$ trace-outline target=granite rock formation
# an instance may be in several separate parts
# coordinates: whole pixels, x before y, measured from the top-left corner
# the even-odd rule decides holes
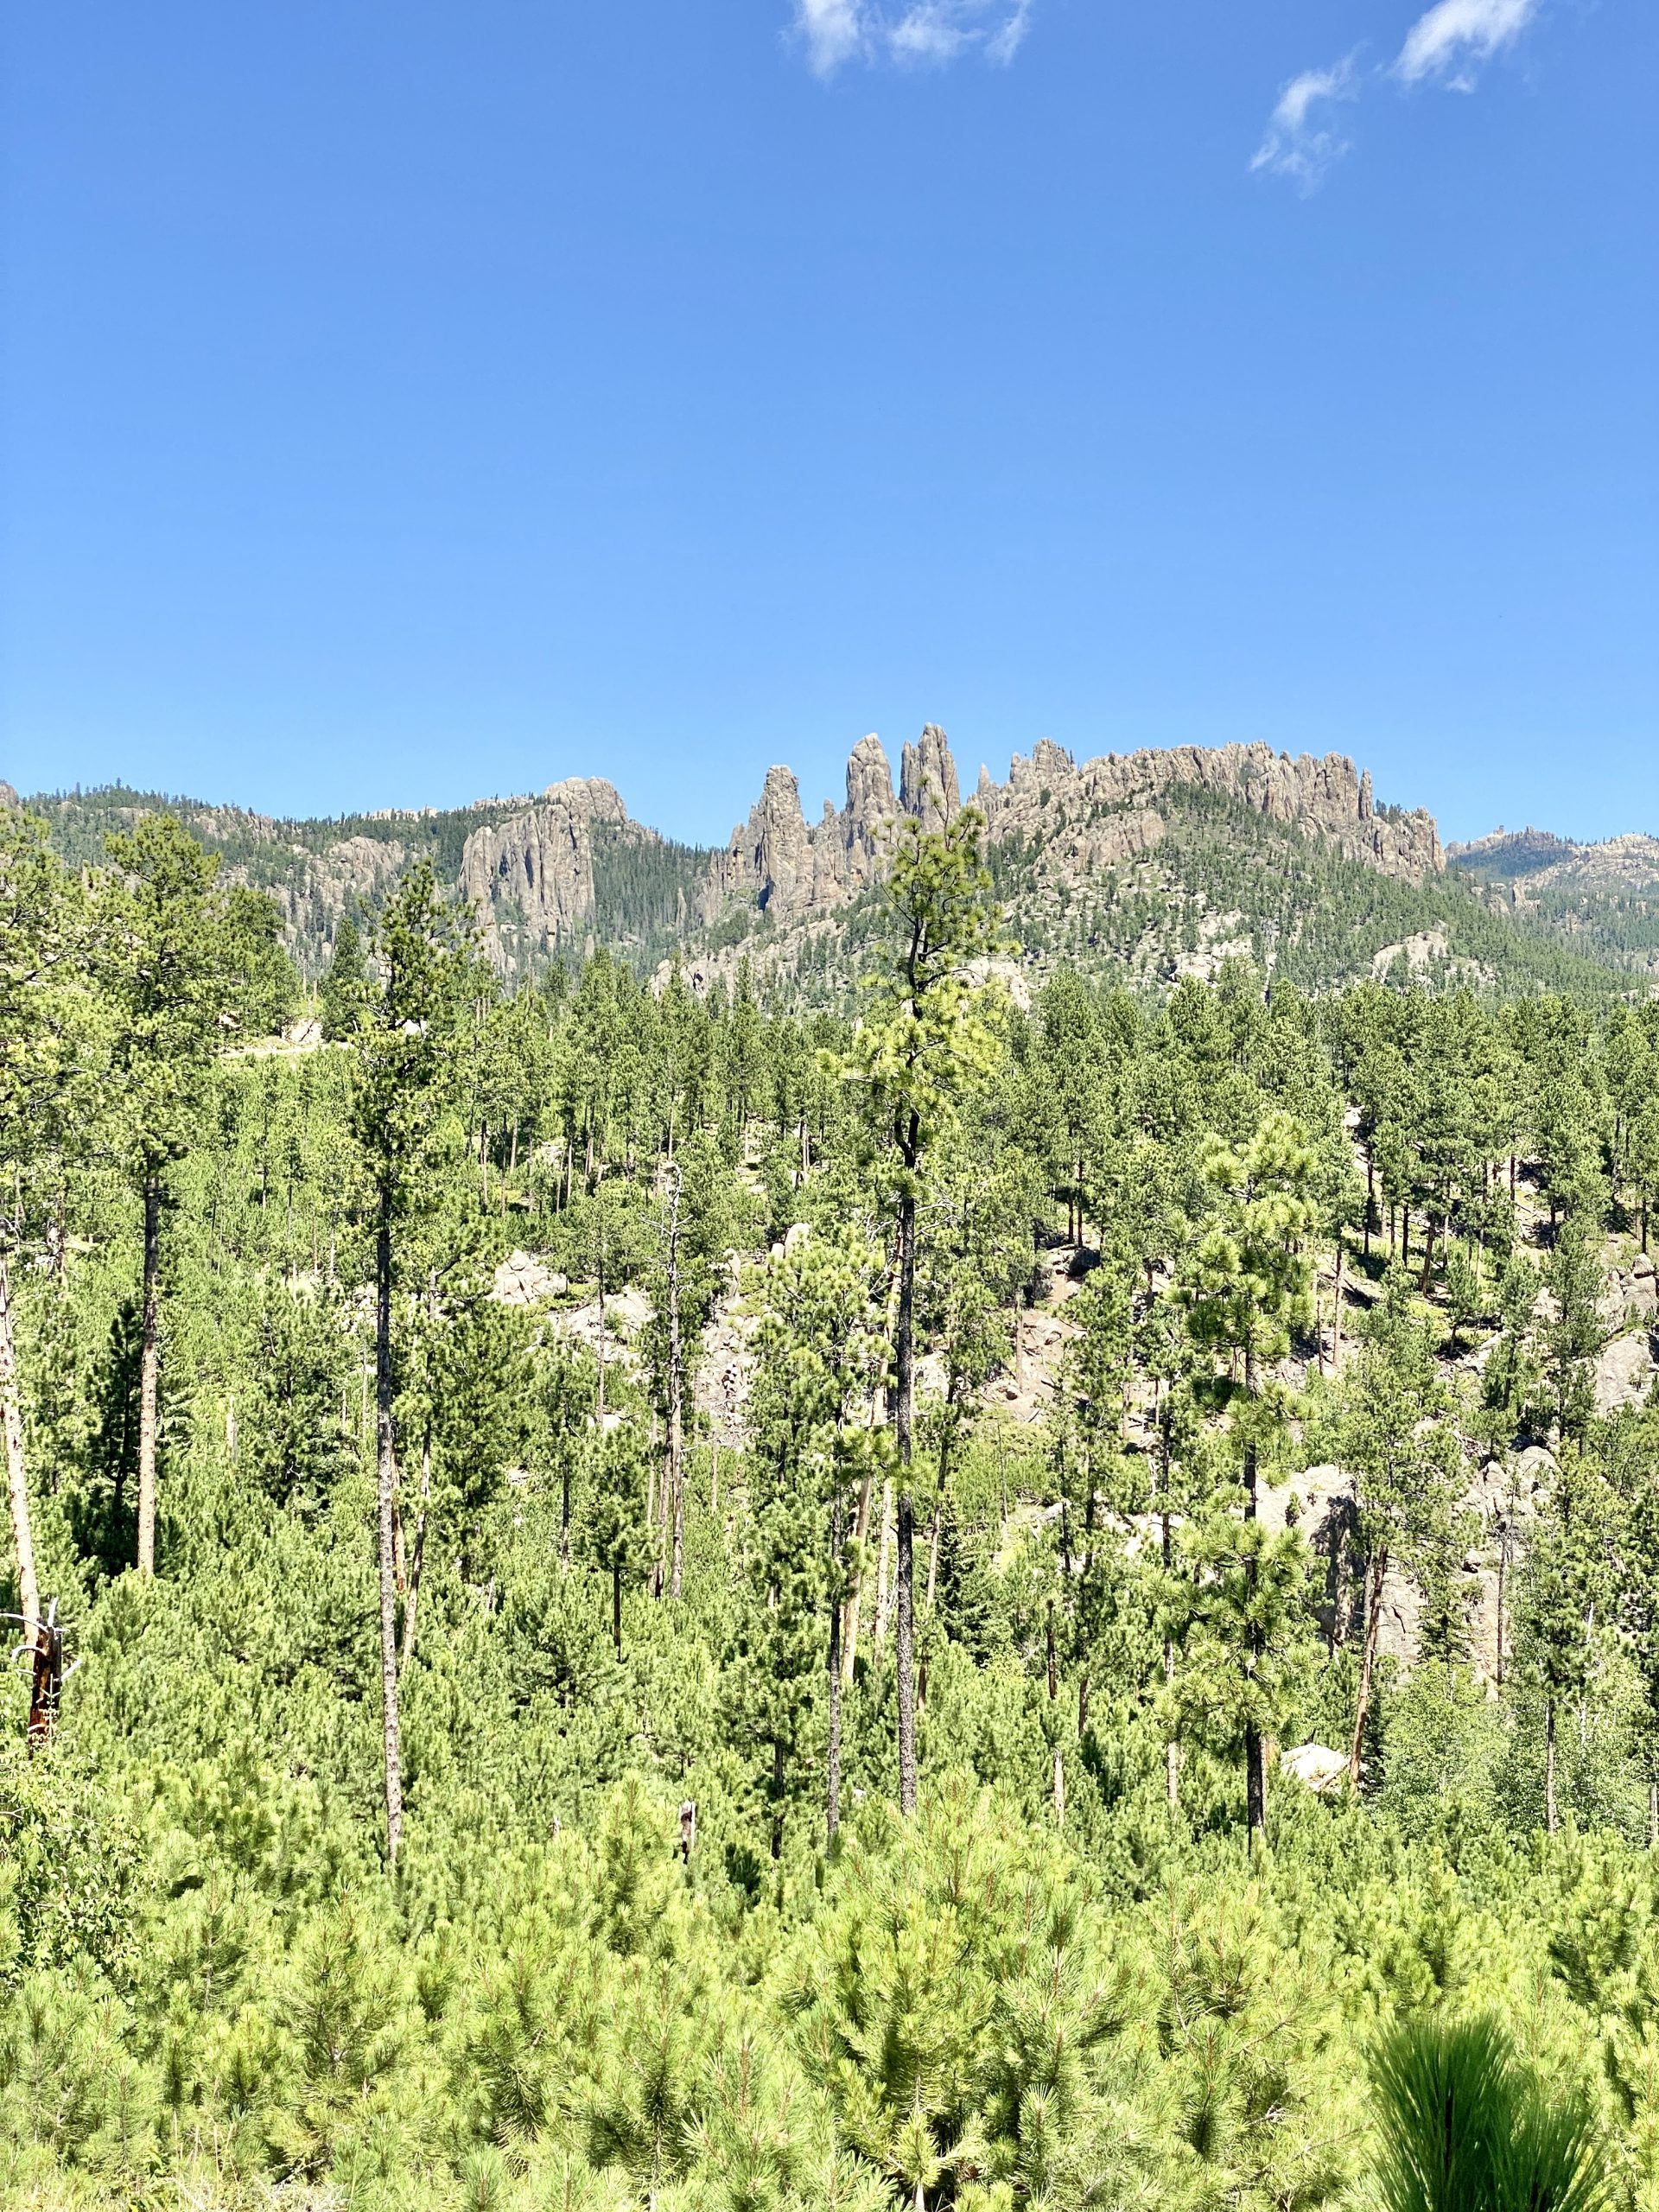
[[[486,951],[499,967],[518,966],[581,941],[591,928],[596,910],[593,834],[596,825],[625,826],[629,819],[619,793],[605,779],[573,778],[550,786],[524,811],[474,831],[462,848],[460,892],[479,913]]]
[[[1179,747],[1100,757],[1079,766],[1064,748],[1044,739],[1028,758],[1014,755],[1007,783],[997,784],[982,767],[974,798],[993,842],[1018,836],[1035,844],[1049,874],[1080,876],[1122,864],[1160,842],[1166,827],[1159,807],[1182,788],[1217,793],[1274,820],[1320,836],[1345,858],[1416,882],[1440,873],[1446,864],[1433,821],[1426,811],[1377,810],[1369,776],[1343,755],[1289,757],[1263,744]],[[711,871],[712,908],[729,899],[753,899],[777,923],[844,905],[874,880],[904,817],[934,830],[953,817],[961,804],[957,769],[944,730],[931,723],[903,752],[897,802],[886,752],[874,734],[859,741],[848,764],[846,804],[808,828],[792,772],[775,766],[747,822],[738,826]]]

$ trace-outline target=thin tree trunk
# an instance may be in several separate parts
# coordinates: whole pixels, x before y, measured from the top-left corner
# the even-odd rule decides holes
[[[878,1558],[876,1605],[872,1637],[879,1651],[885,1641],[891,1604],[889,1571],[893,1517],[892,1481],[884,1481],[882,1495],[882,1522]]]
[[[1258,1842],[1265,1848],[1267,1838],[1265,1808],[1266,1792],[1265,1745],[1261,1732],[1253,1723],[1245,1729],[1245,1751],[1248,1830],[1252,1847]],[[1251,1522],[1257,1519],[1257,1452],[1253,1440],[1246,1446],[1244,1456],[1245,1518]],[[1257,1576],[1254,1560],[1247,1563],[1246,1579],[1253,1611]],[[1253,1675],[1259,1658],[1259,1632],[1252,1629],[1249,1666]]]
[[[613,1644],[616,1658],[620,1661],[622,1656],[622,1568],[620,1563],[613,1563],[612,1611],[612,1628]]]
[[[1556,1754],[1556,1712],[1554,1698],[1546,1700],[1545,1713],[1546,1732],[1545,1789],[1547,1832],[1553,1836],[1557,1829]]]
[[[402,1642],[402,1665],[408,1668],[415,1652],[418,1599],[420,1592],[431,1489],[431,1442],[429,1431],[423,1442],[418,1510],[414,1541],[408,1560]]]
[[[143,1188],[143,1237],[137,1564],[139,1574],[150,1577],[155,1572],[156,1506],[156,1474],[160,1352],[159,1324],[159,1227],[161,1193],[159,1176],[153,1173],[146,1175]]]
[[[676,1169],[671,1211],[668,1275],[667,1467],[671,1519],[670,1597],[677,1600],[683,1592],[684,1534],[684,1482],[683,1435],[683,1351],[681,1331],[679,1271],[679,1209],[683,1178]]]
[[[1339,1374],[1342,1342],[1344,1237],[1339,1228],[1337,1235],[1334,1276],[1332,1370],[1333,1375]]]
[[[376,1394],[379,1598],[384,1748],[388,1866],[395,1872],[401,1840],[403,1813],[397,1675],[397,1618],[394,1547],[394,1510],[397,1473],[391,1343],[391,1242],[384,1193],[382,1216],[377,1234]]]
[[[826,1839],[833,1847],[838,1832],[842,1776],[842,1605],[838,1599],[830,1605],[827,1668],[829,1707],[826,1767]],[[830,1546],[832,1574],[838,1572],[841,1560],[842,1502],[838,1481],[831,1505]]]
[[[1370,1255],[1373,1214],[1376,1209],[1375,1185],[1375,1166],[1370,1146],[1367,1144],[1367,1192],[1363,1228],[1363,1256],[1369,1261]]]
[[[913,1320],[917,1201],[908,1183],[900,1202],[899,1252],[899,1301],[895,1336],[896,1441],[899,1469],[897,1513],[895,1634],[898,1715],[898,1751],[900,1811],[906,1816],[914,1814],[917,1799],[916,1701],[914,1668],[913,1573],[914,1508],[911,1488],[913,1410]],[[907,1165],[913,1165],[917,1141],[916,1116],[912,1114]]]
[[[596,1416],[598,1425],[602,1432],[605,1411],[606,1356],[606,1320],[604,1301],[605,1262],[601,1243],[601,1250],[596,1263],[595,1303],[596,1306],[596,1362],[597,1367]]]
[[[1179,1746],[1173,1732],[1166,1740],[1166,1782],[1167,1802],[1173,1810],[1179,1804]],[[1166,1579],[1171,1575],[1173,1563],[1173,1539],[1171,1518],[1166,1506],[1160,1515],[1161,1553]],[[1173,1637],[1166,1633],[1164,1639],[1163,1657],[1166,1694],[1173,1703],[1175,1673],[1175,1649]],[[1168,1491],[1168,1466],[1166,1459],[1163,1478],[1166,1500]]]
[[[25,1643],[35,1647],[41,1614],[27,1480],[24,1429],[16,1371],[8,1253],[0,1246],[0,1404],[3,1408],[9,1506],[18,1577],[19,1604],[25,1620]]]
[[[1057,1744],[1053,1756],[1053,1775],[1052,1791],[1057,1827],[1064,1829],[1065,1799],[1063,1755],[1060,1748]]]
[[[1659,1778],[1650,1781],[1649,1789],[1649,1847],[1650,1850],[1659,1849]]]
[[[861,1570],[855,1564],[846,1602],[842,1667],[842,1686],[849,1686],[854,1678],[861,1610]],[[861,1485],[855,1517],[854,1535],[855,1560],[861,1560],[867,1535],[874,1484],[873,1472],[867,1471]]]
[[[1350,1760],[1350,1779],[1356,1789],[1359,1787],[1363,1743],[1370,1702],[1389,1555],[1384,1547],[1370,1564],[1367,1586],[1368,1601],[1365,1632],[1362,1653],[1356,1718]]]

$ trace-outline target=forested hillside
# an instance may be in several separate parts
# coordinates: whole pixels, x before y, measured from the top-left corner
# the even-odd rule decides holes
[[[1294,761],[1260,746],[1143,752],[1082,764],[1046,741],[999,786],[982,773],[977,804],[987,810],[986,855],[1007,924],[1005,950],[1023,997],[1065,965],[1095,981],[1160,994],[1184,977],[1211,980],[1230,956],[1250,960],[1268,980],[1319,992],[1372,976],[1505,998],[1543,991],[1605,1003],[1650,963],[1658,930],[1650,839],[1629,838],[1594,849],[1499,839],[1460,850],[1447,871],[1430,817],[1373,804],[1368,779],[1341,755]],[[906,820],[934,827],[957,805],[957,772],[944,731],[929,725],[919,747],[906,746],[898,793],[879,739],[861,739],[849,764],[847,805],[808,828],[791,772],[771,770],[761,798],[723,854],[677,842],[630,819],[617,791],[603,780],[574,778],[533,798],[295,822],[119,787],[32,799],[56,850],[73,865],[93,864],[145,815],[167,812],[220,859],[226,880],[274,897],[286,949],[312,986],[332,959],[342,925],[360,938],[414,868],[429,862],[441,889],[464,900],[480,928],[480,950],[509,987],[607,950],[636,968],[663,967],[680,953],[692,988],[733,987],[743,961],[772,1002],[849,1013],[861,966],[883,925],[883,859]]]
[[[1454,852],[1459,868],[1465,874],[1488,886],[1494,907],[1520,919],[1524,926],[1611,965],[1651,976],[1659,972],[1659,836],[1633,832],[1598,843],[1581,844],[1530,830],[1508,836],[1502,832]]]
[[[1433,883],[1446,958],[1371,963],[1338,900],[1343,990],[1303,910],[1313,855],[1269,908],[1262,868],[1216,890],[1275,931],[1274,976],[1221,949],[1208,976],[1137,969],[1126,935],[1083,967],[1059,929],[1028,1007],[1004,986],[1018,871],[972,814],[903,829],[884,882],[847,909],[860,985],[842,1013],[798,1010],[736,956],[696,993],[672,963],[653,985],[603,948],[507,987],[425,850],[336,939],[313,1002],[282,947],[280,913],[162,812],[65,862],[38,820],[0,808],[0,1344],[17,1656],[0,1697],[0,2201],[43,2208],[848,2208],[1251,2212],[1421,2204],[1478,2075],[1486,2116],[1470,2204],[1659,2206],[1659,1293],[1649,1249],[1659,1181],[1659,1008],[1596,988],[1550,948],[1503,994],[1507,947]],[[1212,866],[1218,817],[1195,802],[1169,836]],[[1387,925],[1425,915],[1376,878]]]

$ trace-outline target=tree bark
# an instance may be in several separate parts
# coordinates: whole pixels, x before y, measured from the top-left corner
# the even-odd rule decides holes
[[[679,1286],[679,1212],[682,1178],[676,1169],[671,1211],[667,1279],[668,1284],[667,1467],[671,1522],[669,1595],[677,1600],[683,1592],[684,1533],[684,1484],[683,1427],[683,1361]]]
[[[773,1738],[772,1751],[771,1856],[774,1862],[781,1860],[784,1832],[785,1769],[785,1745],[782,1735]]]
[[[138,1573],[150,1577],[155,1572],[156,1506],[156,1465],[159,1408],[159,1230],[161,1192],[159,1174],[147,1173],[143,1186],[143,1233],[137,1561]]]
[[[899,1299],[895,1335],[896,1440],[899,1468],[897,1523],[895,1630],[900,1811],[905,1816],[915,1813],[917,1800],[916,1700],[914,1669],[913,1566],[914,1510],[910,1483],[912,1453],[914,1381],[913,1368],[914,1284],[916,1256],[916,1198],[909,1181],[900,1201],[899,1251]],[[912,1113],[906,1163],[912,1167],[918,1147],[917,1116]]]
[[[0,1245],[0,1408],[3,1411],[10,1514],[18,1575],[19,1604],[25,1620],[25,1642],[36,1647],[41,1613],[28,1489],[22,1411],[17,1381],[9,1268],[9,1253]]]
[[[1173,1810],[1179,1804],[1179,1746],[1173,1732],[1166,1740],[1166,1784],[1167,1802]],[[1166,1580],[1171,1575],[1173,1568],[1173,1540],[1171,1517],[1166,1507],[1160,1515],[1162,1562]],[[1164,1639],[1163,1655],[1166,1690],[1173,1703],[1176,1667],[1174,1639],[1166,1633]],[[1166,1462],[1164,1480],[1166,1499],[1168,1489],[1168,1469]]]
[[[845,1605],[845,1620],[842,1644],[842,1676],[843,1686],[850,1685],[854,1678],[861,1612],[862,1581],[861,1568],[855,1564]],[[855,1559],[861,1561],[867,1535],[874,1483],[873,1472],[866,1471],[854,1519]]]
[[[416,1643],[417,1606],[421,1586],[431,1489],[431,1445],[429,1433],[423,1449],[419,1504],[413,1544],[408,1557],[402,1639],[402,1665],[406,1669],[412,1661]]]
[[[1245,1727],[1245,1751],[1248,1830],[1251,1847],[1267,1842],[1265,1746],[1261,1730],[1252,1722]],[[1257,1517],[1257,1451],[1253,1440],[1246,1446],[1244,1457],[1245,1519],[1254,1522]],[[1246,1577],[1248,1592],[1253,1605],[1258,1577],[1254,1559],[1247,1562]],[[1249,1663],[1253,1676],[1259,1656],[1259,1632],[1252,1627]]]
[[[832,1847],[838,1833],[842,1777],[842,1605],[838,1598],[830,1606],[827,1667],[829,1709],[826,1769],[826,1839]],[[838,1484],[831,1505],[830,1544],[832,1576],[839,1571],[842,1548],[842,1499]]]
[[[1360,1782],[1363,1741],[1370,1703],[1389,1554],[1386,1548],[1382,1548],[1369,1566],[1367,1589],[1368,1597],[1365,1633],[1363,1645],[1356,1716],[1350,1761],[1350,1780],[1357,1789]]]
[[[892,1599],[889,1574],[893,1517],[892,1482],[889,1478],[883,1484],[881,1506],[882,1516],[881,1532],[878,1551],[876,1600],[872,1638],[879,1652],[886,1639]]]
[[[1556,1711],[1554,1698],[1546,1700],[1545,1713],[1546,1735],[1545,1787],[1547,1834],[1554,1835],[1557,1829],[1556,1752]]]
[[[384,1193],[376,1246],[376,1400],[379,1599],[388,1866],[395,1872],[401,1840],[403,1810],[398,1700],[394,1519],[397,1469],[393,1410],[394,1390],[391,1345],[391,1240]]]

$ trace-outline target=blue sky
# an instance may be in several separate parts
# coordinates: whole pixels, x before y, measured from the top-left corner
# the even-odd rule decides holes
[[[611,775],[637,815],[685,836],[722,838],[776,759],[793,764],[814,810],[867,728],[897,748],[926,719],[944,723],[969,776],[1049,734],[1077,753],[1235,738],[1359,756],[1385,797],[1433,807],[1452,836],[1529,820],[1588,836],[1659,823],[1659,346],[1658,10],[1640,0],[0,0],[4,137],[0,472],[0,771],[24,789],[114,778],[302,813],[531,790],[573,772]]]

